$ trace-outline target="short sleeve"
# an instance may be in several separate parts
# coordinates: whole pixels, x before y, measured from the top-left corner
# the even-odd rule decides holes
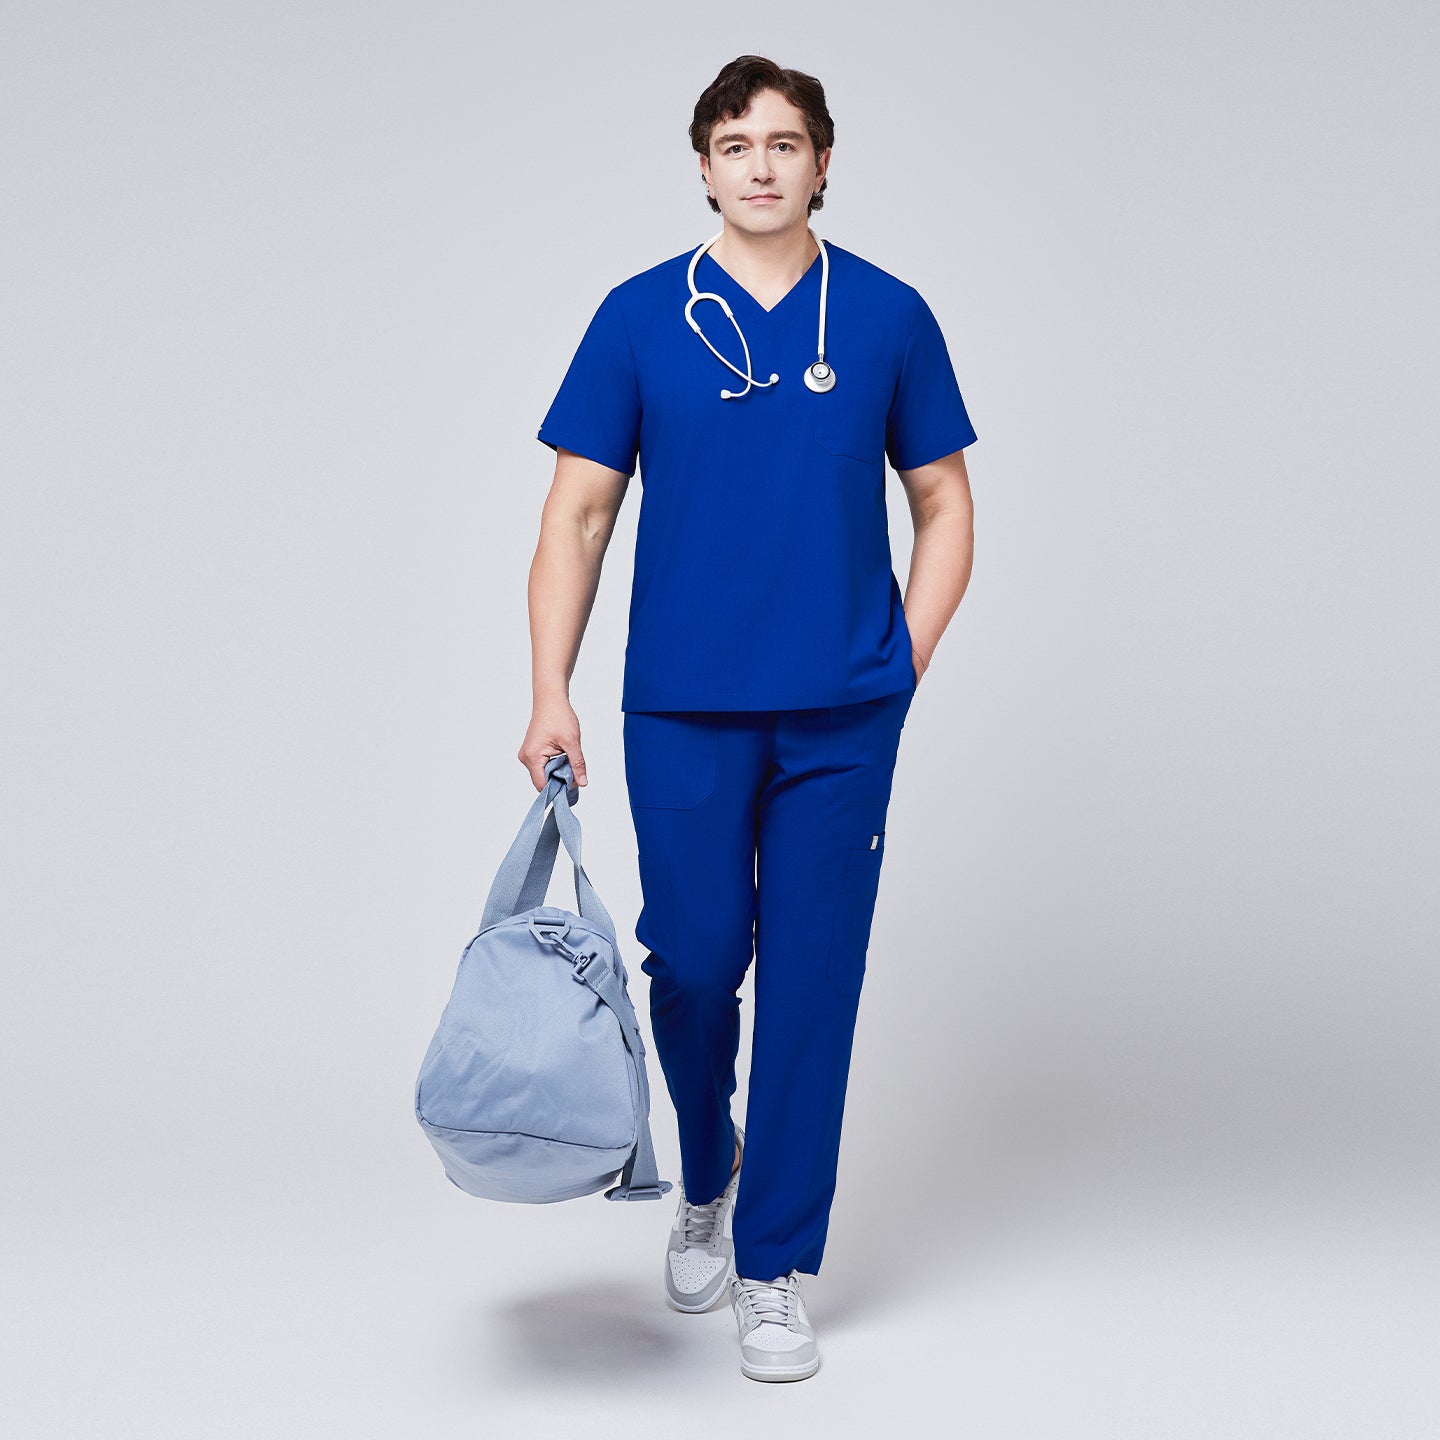
[[[918,291],[896,392],[890,411],[887,432],[887,454],[895,470],[912,470],[974,443],[977,438],[960,391],[942,332],[934,315]]]
[[[538,431],[537,438],[552,449],[565,448],[630,476],[635,472],[640,429],[641,409],[633,351],[617,295],[613,289],[602,301],[585,332],[560,387]]]

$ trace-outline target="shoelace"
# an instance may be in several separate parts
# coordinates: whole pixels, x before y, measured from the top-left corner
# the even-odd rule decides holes
[[[760,1323],[770,1322],[786,1325],[791,1317],[795,1292],[789,1276],[767,1282],[732,1275],[731,1284],[735,1287],[741,1303]]]
[[[722,1205],[726,1197],[724,1191],[714,1200],[698,1206],[684,1201],[681,1229],[684,1245],[708,1244],[713,1237],[714,1227]]]
[[[727,1193],[738,1172],[733,1171],[720,1195],[710,1202],[696,1205],[682,1199],[681,1230],[684,1245],[708,1245],[713,1237],[714,1229],[721,1208],[727,1197]]]

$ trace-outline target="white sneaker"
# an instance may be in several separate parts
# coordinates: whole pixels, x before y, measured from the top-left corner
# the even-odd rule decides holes
[[[665,1275],[667,1302],[675,1310],[693,1314],[709,1309],[724,1290],[727,1278],[733,1273],[732,1211],[741,1172],[738,1165],[723,1192],[709,1203],[697,1205],[687,1203],[682,1180],[677,1215],[667,1243]],[[735,1125],[736,1139],[743,1167],[744,1129]]]
[[[810,1323],[802,1293],[799,1271],[793,1270],[769,1282],[729,1275],[727,1284],[739,1329],[742,1373],[749,1378],[765,1381],[789,1381],[811,1377],[820,1366],[820,1356],[813,1327]]]

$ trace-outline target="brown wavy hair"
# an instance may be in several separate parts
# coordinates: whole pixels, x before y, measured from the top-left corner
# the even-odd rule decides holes
[[[709,159],[710,139],[716,125],[744,114],[757,92],[775,90],[802,112],[815,155],[834,145],[834,124],[827,107],[823,86],[817,78],[796,69],[781,67],[772,60],[758,55],[743,55],[725,65],[697,101],[689,131],[694,152]],[[828,176],[809,202],[809,214],[823,207]],[[707,194],[707,205],[720,214],[720,205]]]

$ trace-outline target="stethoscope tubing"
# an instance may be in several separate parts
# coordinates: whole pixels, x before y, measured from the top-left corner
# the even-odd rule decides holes
[[[699,246],[690,258],[687,274],[687,283],[690,294],[684,308],[685,320],[720,362],[746,383],[745,391],[738,392],[720,391],[721,399],[740,398],[752,388],[766,388],[779,382],[779,375],[773,371],[768,381],[758,380],[753,373],[753,364],[748,344],[730,305],[721,294],[697,291],[695,276],[699,260],[724,233],[722,229]],[[745,371],[740,370],[709,341],[692,313],[697,301],[712,300],[718,303],[739,337],[745,357]],[[811,389],[826,390],[834,386],[834,371],[825,364],[825,335],[828,291],[828,252],[824,240],[811,233],[820,251],[822,268],[817,345],[817,361],[807,372],[807,382]],[[812,374],[829,382],[819,386],[809,382]]]

